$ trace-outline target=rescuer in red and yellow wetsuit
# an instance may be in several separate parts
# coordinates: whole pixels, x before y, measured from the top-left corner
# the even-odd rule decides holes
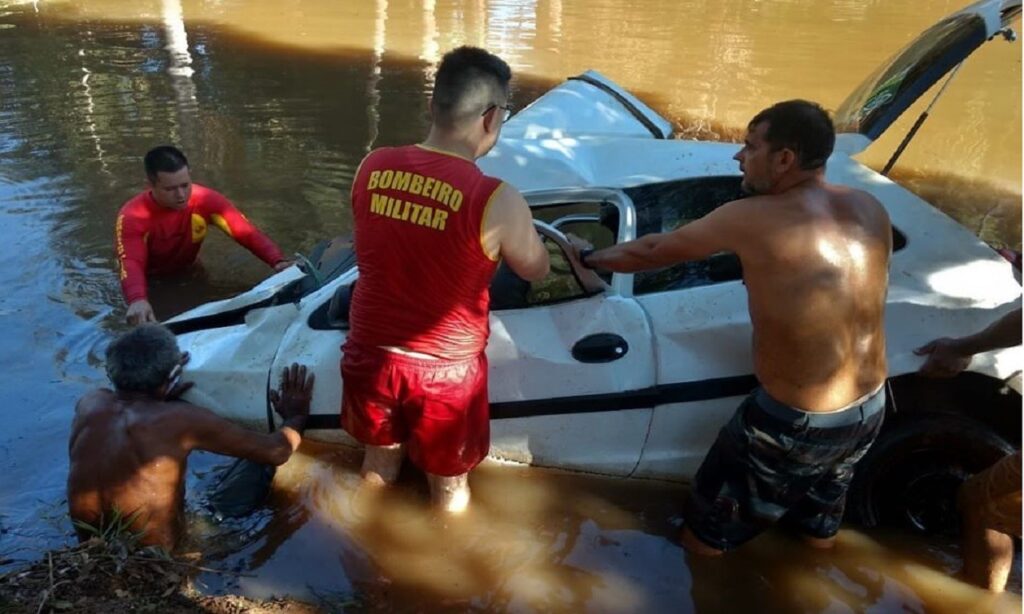
[[[169,146],[160,146],[147,153],[145,159],[148,189],[125,203],[118,214],[115,229],[115,247],[123,295],[128,306],[127,320],[134,324],[157,321],[147,295],[146,274],[168,274],[185,270],[194,263],[209,226],[213,224],[270,266],[279,271],[291,264],[273,242],[256,228],[226,197],[211,189],[192,183],[187,160],[180,150]]]
[[[485,349],[489,332],[489,285],[500,258],[524,280],[541,280],[549,270],[548,254],[533,227],[528,205],[516,189],[482,173],[474,161],[493,148],[508,112],[510,70],[505,62],[481,49],[463,47],[446,54],[438,69],[431,104],[432,128],[423,145],[377,149],[364,159],[352,185],[355,250],[360,269],[349,316],[351,329],[344,346],[341,370],[343,382],[342,427],[367,447],[361,473],[367,484],[387,484],[396,480],[404,453],[427,475],[433,502],[446,511],[462,511],[469,501],[468,472],[486,456],[489,448],[489,409]]]

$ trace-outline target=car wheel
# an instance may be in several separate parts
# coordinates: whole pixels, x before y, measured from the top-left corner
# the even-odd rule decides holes
[[[987,468],[1006,455],[1014,452],[1015,448],[985,424],[962,416],[950,414],[922,413],[902,419],[898,418],[887,424],[867,455],[858,463],[848,499],[847,517],[869,527],[884,525],[911,529],[917,532],[956,535],[959,531],[959,515],[956,508],[956,494],[959,487],[968,477]]]

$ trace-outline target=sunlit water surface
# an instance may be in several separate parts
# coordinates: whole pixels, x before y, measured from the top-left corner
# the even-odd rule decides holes
[[[857,83],[908,38],[960,5],[949,1],[641,1],[369,0],[358,2],[279,0],[0,2],[0,244],[5,245],[6,265],[0,268],[0,352],[4,369],[0,389],[0,566],[28,558],[69,539],[63,499],[70,417],[75,398],[103,381],[102,351],[112,334],[122,330],[123,309],[113,268],[111,237],[116,209],[142,186],[140,155],[155,143],[178,142],[190,156],[196,179],[228,194],[288,252],[308,250],[318,239],[350,228],[345,199],[355,167],[369,147],[415,141],[424,135],[430,78],[443,51],[458,43],[481,44],[504,55],[517,73],[516,105],[522,106],[565,77],[594,67],[640,95],[690,137],[735,139],[752,114],[779,98],[807,97],[834,109]],[[474,507],[465,519],[443,519],[429,513],[420,477],[408,474],[395,491],[373,497],[357,492],[354,453],[307,445],[278,475],[271,508],[241,525],[217,526],[200,513],[193,525],[213,560],[244,575],[205,574],[207,590],[341,599],[379,610],[638,611],[863,611],[1020,611],[1020,595],[994,598],[951,577],[959,569],[958,547],[946,540],[845,529],[836,553],[811,553],[783,534],[769,533],[731,556],[715,561],[688,560],[676,543],[682,486],[587,477],[545,470],[486,465],[473,475]],[[999,41],[986,45],[962,70],[893,175],[991,242],[1020,247],[1020,46]],[[153,284],[154,303],[162,316],[246,289],[266,275],[264,266],[213,232],[198,273]],[[919,104],[862,157],[881,167],[923,106]],[[221,457],[200,454],[190,477],[195,508]]]

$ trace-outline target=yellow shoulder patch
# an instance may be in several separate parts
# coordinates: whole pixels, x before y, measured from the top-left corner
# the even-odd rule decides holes
[[[212,214],[211,217],[212,222],[223,232],[229,237],[233,237],[234,236],[230,227],[225,218],[219,214]],[[245,217],[240,212],[239,215],[244,221]]]
[[[207,222],[201,215],[193,213],[191,216],[191,227],[192,243],[199,243],[203,241],[207,232]]]

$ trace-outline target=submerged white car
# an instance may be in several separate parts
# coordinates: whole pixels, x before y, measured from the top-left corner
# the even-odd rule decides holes
[[[480,164],[484,171],[508,181],[524,193],[553,259],[550,276],[531,285],[501,267],[493,283],[489,357],[493,459],[625,477],[690,481],[721,427],[756,384],[751,357],[751,328],[740,262],[729,253],[648,273],[599,276],[572,261],[563,234],[571,231],[602,247],[654,232],[669,231],[741,196],[735,144],[671,140],[671,125],[636,98],[596,72],[586,72],[549,91],[509,121],[496,148]],[[867,524],[892,521],[931,530],[951,525],[953,492],[962,479],[1020,446],[1021,398],[1012,376],[1024,361],[1020,347],[979,355],[965,374],[951,380],[926,380],[914,374],[922,361],[912,350],[935,337],[971,334],[1020,304],[1021,288],[1010,264],[969,232],[923,200],[850,157],[866,147],[931,86],[1020,14],[1021,1],[985,0],[940,21],[880,68],[841,106],[836,116],[837,145],[827,167],[827,180],[869,191],[887,208],[895,228],[886,319],[890,373],[886,424],[877,443],[860,465],[849,510]],[[339,427],[341,348],[346,336],[348,297],[359,272],[348,242],[338,240],[320,245],[305,264],[277,274],[240,296],[194,308],[167,323],[192,357],[186,376],[197,384],[187,398],[253,428],[269,428],[275,421],[267,396],[283,367],[293,362],[308,364],[318,376],[307,437],[356,445]]]

